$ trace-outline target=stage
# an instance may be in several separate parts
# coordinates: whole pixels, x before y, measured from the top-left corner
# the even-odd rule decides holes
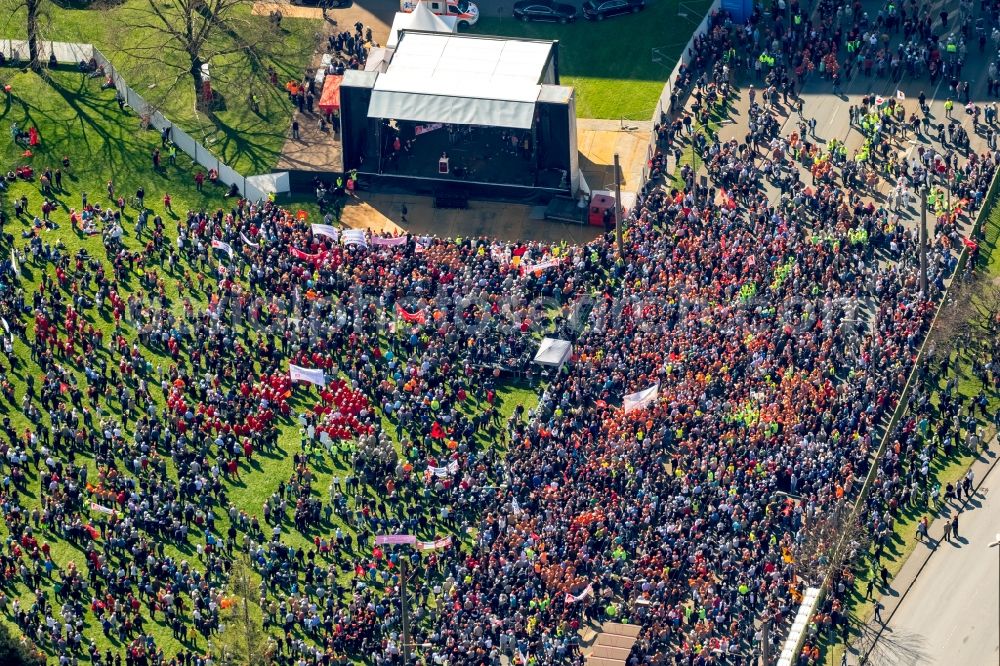
[[[519,133],[498,128],[466,126],[442,126],[415,136],[413,123],[398,123],[398,129],[389,128],[383,151],[382,174],[485,183],[498,183],[534,187],[537,183],[537,173],[533,160],[530,132]],[[400,140],[397,144],[394,133]]]
[[[473,197],[531,201],[577,191],[579,174],[576,140],[575,96],[572,88],[559,85],[557,41],[515,39],[403,29],[385,65],[373,71],[346,71],[340,87],[343,169],[357,171],[363,183],[392,188],[392,192],[422,194],[451,199],[461,208],[461,200]]]

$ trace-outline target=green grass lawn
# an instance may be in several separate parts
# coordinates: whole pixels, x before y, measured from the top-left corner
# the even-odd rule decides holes
[[[246,77],[232,65],[234,58],[222,56],[210,63],[214,88],[224,101],[224,107],[211,118],[194,110],[194,88],[185,81],[172,88],[169,94],[160,94],[175,75],[152,62],[143,61],[131,56],[127,49],[157,38],[155,33],[147,29],[134,27],[138,9],[146,5],[148,0],[126,0],[120,3],[107,3],[101,8],[81,8],[74,4],[44,3],[43,36],[47,40],[94,44],[106,56],[134,90],[150,102],[162,99],[160,109],[166,117],[212,151],[225,163],[247,176],[271,171],[275,165],[291,120],[292,107],[281,89],[260,89],[260,114],[249,109],[243,87]],[[320,28],[318,22],[304,19],[283,19],[277,40],[280,46],[270,63],[279,73],[280,83],[301,77],[315,49]],[[0,12],[5,13],[0,23],[0,34],[3,38],[24,39],[26,34],[23,4],[14,0],[0,0]],[[250,2],[232,10],[247,30],[262,29],[268,25],[268,17],[250,16]],[[0,69],[0,80],[8,80],[11,71]]]
[[[683,4],[675,0],[651,0],[645,9],[637,14],[614,17],[601,22],[583,20],[582,14],[575,23],[564,25],[535,22],[520,23],[509,16],[509,6],[503,19],[483,15],[472,30],[477,33],[530,38],[559,40],[559,61],[560,83],[576,88],[577,116],[587,118],[650,120],[667,78],[710,3],[703,0]],[[658,62],[653,61],[653,48],[658,49]]]
[[[118,110],[113,91],[100,90],[100,81],[69,71],[54,71],[47,81],[32,73],[16,73],[8,79],[15,93],[0,109],[0,125],[38,126],[42,140],[30,159],[22,155],[23,148],[7,137],[0,141],[0,168],[3,172],[29,162],[40,172],[46,165],[56,168],[66,154],[72,163],[63,180],[63,189],[54,195],[59,209],[52,215],[60,228],[40,231],[43,241],[53,245],[61,241],[70,254],[84,248],[108,267],[100,237],[76,234],[68,222],[69,208],[80,208],[84,191],[91,203],[107,203],[106,182],[113,181],[117,190],[131,196],[139,185],[145,186],[149,207],[164,217],[168,243],[176,237],[175,220],[189,209],[210,211],[233,204],[223,197],[223,188],[206,186],[204,192],[197,192],[191,177],[194,167],[185,156],[179,156],[178,164],[153,173],[149,153],[161,143],[157,131],[139,131],[136,115]],[[302,449],[302,436],[294,418],[280,422],[279,450],[270,454],[258,452],[250,469],[243,467],[240,478],[227,484],[227,496],[233,504],[260,519],[264,500],[293,475],[292,455]],[[11,219],[4,229],[22,249],[42,201],[37,178],[33,181],[16,181],[0,199],[5,211],[11,216],[13,197],[27,196],[29,215]],[[332,476],[344,477],[351,467],[347,455],[315,450],[309,466],[316,476],[312,489],[325,499]],[[519,404],[529,410],[537,404],[539,389],[519,384],[502,384],[496,393],[503,424]],[[19,364],[6,375],[15,387],[16,403],[24,395],[26,376],[42,374],[23,342],[16,338],[14,351]],[[83,553],[74,545],[42,527],[38,540],[50,543],[54,561],[62,569],[72,562],[83,568]],[[203,651],[208,647],[203,636],[182,645],[160,621],[147,621],[146,629],[169,656],[184,646]],[[22,287],[29,303],[45,272],[54,270],[29,260],[22,264]],[[85,638],[95,640],[100,649],[121,650],[118,639],[105,637],[89,612]],[[135,210],[127,208],[124,215],[125,243],[132,251],[140,251],[145,241],[134,237]],[[283,541],[296,548],[311,548],[311,538],[294,530],[288,518],[283,529]],[[18,433],[31,425],[16,406],[0,399],[0,414],[9,415]],[[20,500],[29,511],[40,504],[37,474],[32,468],[27,491]],[[475,532],[459,533],[433,519],[422,539],[452,531],[460,543],[467,544]],[[166,279],[166,294],[173,307],[180,301],[182,277],[178,271]],[[197,561],[196,553],[188,544],[167,544],[166,553],[174,558]],[[106,341],[114,327],[110,317],[86,310],[84,317],[104,331]],[[6,594],[18,597],[27,608],[35,595],[20,582],[6,588]],[[170,358],[144,346],[141,354],[154,366],[168,366]],[[193,282],[184,286],[184,296],[203,304],[208,296]],[[334,515],[333,521],[320,526],[321,533],[329,535],[338,526],[353,534],[353,529]],[[304,389],[298,388],[291,404],[297,409],[313,403]],[[122,286],[124,297],[141,289],[135,272]],[[464,408],[469,415],[482,408],[474,389]],[[222,511],[217,512],[216,532],[225,533],[229,518]],[[304,208],[310,216],[319,214],[310,204],[290,202],[290,209]],[[482,433],[475,442],[480,449],[497,445]],[[163,209],[162,198],[168,191],[173,199],[173,214]],[[364,494],[374,502],[379,501],[379,490],[365,487]],[[78,385],[86,385],[81,367],[72,369]],[[415,510],[423,510],[417,498],[408,497],[406,503]],[[87,460],[91,479],[98,478],[94,460]],[[0,256],[9,256],[10,246],[0,240]],[[190,543],[198,543],[204,534],[193,529]],[[99,354],[112,364],[118,359],[103,349]],[[134,339],[135,330],[129,324],[123,328],[130,341]],[[116,418],[119,414],[117,402],[105,412]],[[163,394],[154,388],[153,397],[162,408]],[[341,582],[348,588],[353,574],[344,572]],[[382,417],[393,434],[392,420]],[[194,268],[182,263],[182,268],[194,272]],[[0,539],[7,535],[0,525]]]

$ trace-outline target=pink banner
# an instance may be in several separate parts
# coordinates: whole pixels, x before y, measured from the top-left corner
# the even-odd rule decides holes
[[[387,238],[379,237],[374,237],[372,240],[373,245],[382,246],[400,246],[406,244],[407,240],[406,236],[400,236],[398,237]]]
[[[416,543],[416,537],[412,535],[376,535],[375,540],[375,545],[412,545]]]
[[[426,133],[439,129],[443,127],[443,123],[430,123],[423,125],[415,125],[414,132],[415,136],[419,136]]]

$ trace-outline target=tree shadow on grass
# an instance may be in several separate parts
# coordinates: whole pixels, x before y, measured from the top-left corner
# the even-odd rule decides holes
[[[22,102],[25,118],[30,122],[37,116],[57,125],[76,127],[70,130],[73,138],[60,137],[63,143],[68,140],[78,146],[79,154],[72,156],[86,164],[96,166],[114,181],[121,178],[127,181],[141,174],[150,173],[148,151],[158,143],[128,129],[129,123],[135,121],[138,127],[138,118],[132,114],[123,114],[115,104],[113,92],[94,87],[87,76],[71,73],[47,74],[43,81],[59,98],[61,105],[72,111],[72,118],[68,118],[56,107],[47,109]],[[172,180],[171,175],[180,172],[181,166],[166,165],[152,173],[152,185],[163,185]],[[55,154],[43,140],[43,156],[58,163],[62,154]],[[77,176],[68,168],[63,175],[71,181],[78,181]],[[67,191],[59,193],[61,199],[69,195]],[[79,76],[75,81],[71,76]],[[66,204],[60,201],[65,209]]]

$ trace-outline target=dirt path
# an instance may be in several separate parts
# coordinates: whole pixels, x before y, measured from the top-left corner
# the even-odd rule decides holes
[[[292,18],[300,18],[322,20],[322,11],[317,7],[306,7],[294,5],[289,3],[273,2],[255,2],[252,8],[252,14],[262,16],[270,16],[273,11],[280,11],[283,17]]]

